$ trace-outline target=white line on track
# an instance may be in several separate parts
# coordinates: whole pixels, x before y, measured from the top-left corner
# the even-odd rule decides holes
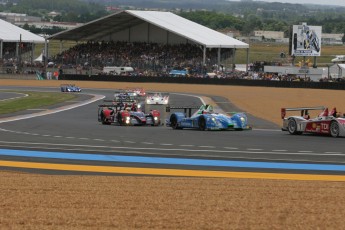
[[[89,94],[93,96],[93,98],[85,101],[70,105],[68,105],[54,109],[48,110],[46,110],[39,112],[31,114],[17,116],[5,118],[1,118],[0,121],[0,123],[10,122],[20,120],[32,118],[42,116],[56,113],[72,109],[86,105],[97,101],[105,98],[105,96],[103,95]]]
[[[17,99],[25,97],[26,97],[30,96],[28,94],[13,92],[3,92],[6,93],[11,93],[15,94],[24,95],[22,96],[14,97],[0,100],[1,101],[5,101]]]
[[[147,142],[141,142],[142,144],[153,145],[155,143]]]
[[[124,149],[137,150],[144,150],[167,151],[175,151],[198,152],[203,152],[226,153],[237,153],[260,154],[264,154],[285,155],[316,156],[345,156],[345,154],[343,153],[332,153],[334,154],[326,153],[328,154],[322,153],[312,153],[290,152],[284,152],[284,153],[268,151],[264,151],[258,152],[259,151],[237,150],[223,150],[211,149],[213,150],[207,149],[199,149],[177,148],[158,148],[154,147],[150,148],[144,147],[137,147],[115,146],[110,146],[88,145],[83,145],[69,144],[49,143],[45,143],[23,142],[14,142],[0,141],[0,143],[5,143],[15,145],[13,144],[34,145],[39,146],[41,147],[45,145],[48,146],[67,146],[72,147],[95,148],[106,148],[116,150]]]
[[[226,149],[237,150],[239,148],[235,147],[224,147],[224,149]]]
[[[326,154],[341,154],[341,152],[323,152]]]

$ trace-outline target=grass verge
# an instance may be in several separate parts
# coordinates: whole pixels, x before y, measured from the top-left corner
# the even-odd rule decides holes
[[[0,101],[0,114],[7,114],[29,109],[36,109],[66,101],[76,98],[77,96],[73,94],[50,92],[37,92],[17,91],[0,91],[3,92],[9,92],[14,93],[25,94],[29,96],[19,98],[2,101]]]

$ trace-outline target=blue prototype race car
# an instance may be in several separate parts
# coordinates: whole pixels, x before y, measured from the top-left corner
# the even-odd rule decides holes
[[[167,119],[166,124],[174,129],[182,129],[187,128],[203,130],[247,130],[251,129],[247,123],[247,116],[243,113],[235,113],[230,116],[222,114],[216,113],[213,111],[213,107],[210,105],[202,105],[199,109],[194,115],[187,117],[186,113],[180,112],[175,112],[171,114],[169,119]],[[188,109],[187,107],[183,109]]]
[[[81,92],[81,88],[73,84],[63,84],[60,86],[61,92]]]

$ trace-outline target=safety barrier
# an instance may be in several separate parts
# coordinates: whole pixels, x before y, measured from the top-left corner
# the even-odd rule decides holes
[[[189,84],[198,84],[221,85],[251,86],[271,87],[292,88],[303,88],[324,89],[345,90],[345,82],[315,82],[293,81],[281,81],[259,80],[232,79],[205,78],[199,78],[177,77],[158,77],[136,76],[125,76],[103,75],[84,75],[64,74],[59,76],[59,80],[67,80],[90,81],[102,81],[121,82],[125,82],[166,83]]]

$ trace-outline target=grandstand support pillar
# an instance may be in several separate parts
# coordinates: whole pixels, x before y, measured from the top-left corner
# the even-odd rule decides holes
[[[30,60],[31,66],[33,64],[34,58],[34,53],[36,46],[36,44],[34,43],[32,43],[31,52],[30,56]]]
[[[235,60],[236,54],[236,48],[234,48],[233,57],[232,69],[234,70],[236,67],[235,62],[236,64],[236,58]]]
[[[246,71],[247,73],[249,69],[248,64],[249,66],[249,48],[247,48],[247,52],[245,53],[247,53],[246,64]]]
[[[3,57],[3,42],[4,41],[0,40],[0,59],[4,58]]]
[[[206,46],[204,46],[203,49],[203,66],[205,69],[206,65]]]
[[[16,42],[16,56],[18,59],[19,53],[19,42]]]
[[[45,41],[44,48],[44,72],[46,75],[47,62],[48,64],[47,60],[48,62],[47,58],[48,60],[48,43],[47,36],[44,36]]]
[[[221,60],[221,48],[218,48],[218,57],[217,61],[218,71],[220,66],[221,62],[220,64]]]

